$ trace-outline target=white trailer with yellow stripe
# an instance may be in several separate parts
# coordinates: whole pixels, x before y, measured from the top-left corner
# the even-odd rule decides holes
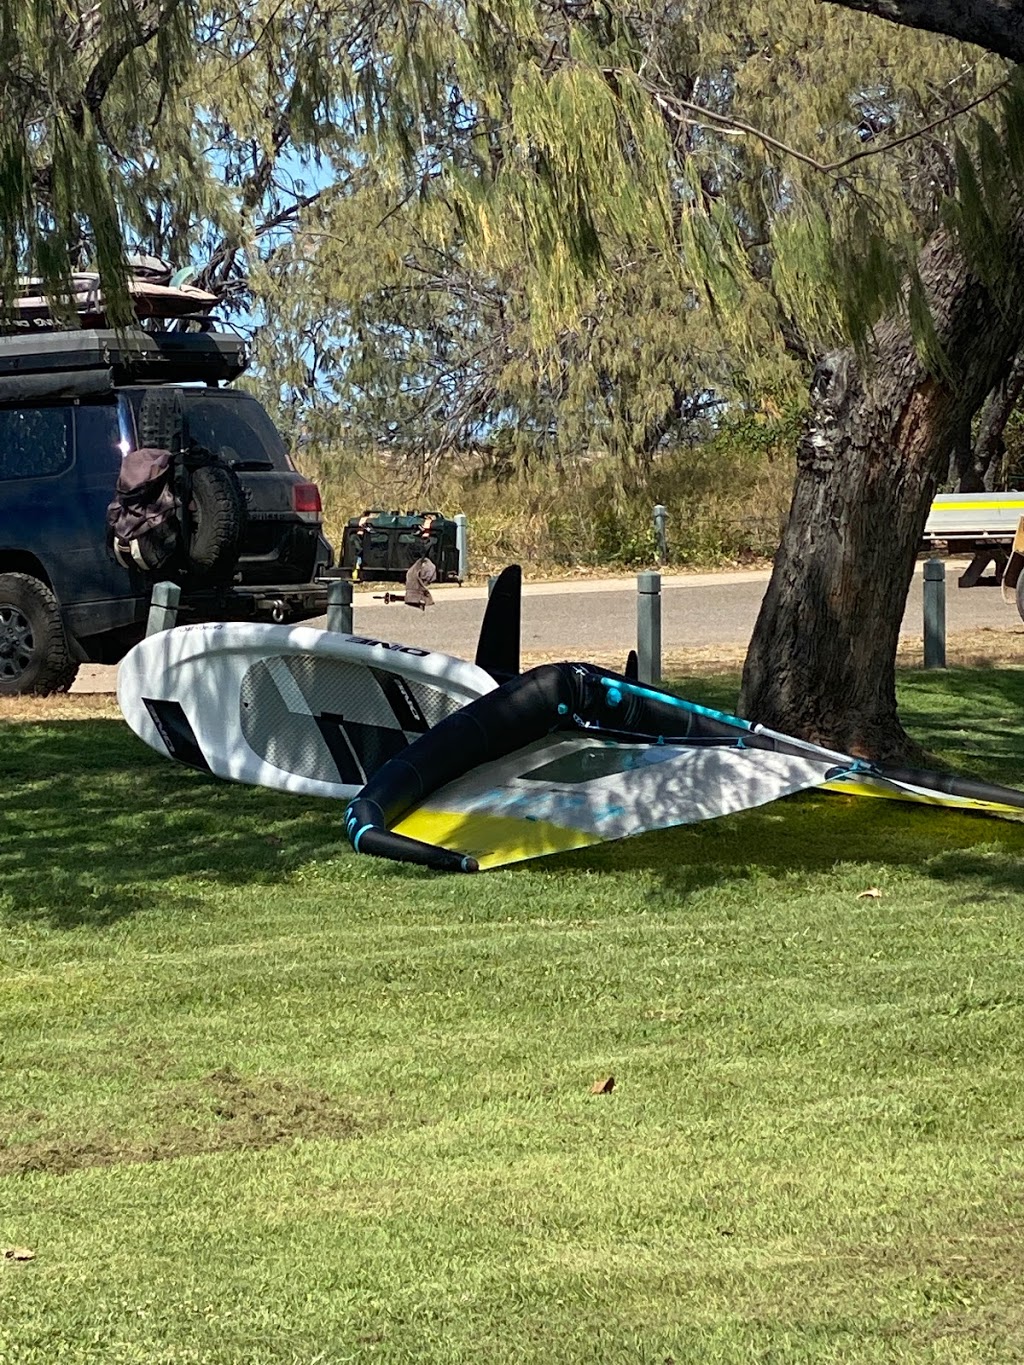
[[[1021,573],[1024,563],[1024,491],[953,493],[938,495],[933,502],[925,528],[924,539],[928,547],[943,541],[952,553],[968,551],[972,560],[957,582],[964,588],[983,584],[1002,585],[1004,599],[1009,601],[1011,592],[1015,593],[1019,613],[1024,620],[1024,578]],[[993,575],[984,576],[989,565],[993,566]]]

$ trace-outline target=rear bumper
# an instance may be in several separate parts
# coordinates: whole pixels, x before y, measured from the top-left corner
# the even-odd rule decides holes
[[[184,593],[178,611],[178,620],[181,624],[228,620],[236,620],[275,623],[293,623],[324,615],[327,610],[328,580],[319,580],[311,583],[228,588]],[[148,596],[107,600],[82,604],[63,614],[72,649],[81,661],[115,664],[144,636],[150,605]]]
[[[333,549],[323,535],[319,520],[307,525],[298,513],[294,519],[264,517],[258,520],[250,513],[250,523],[247,527],[238,563],[242,586],[257,589],[272,588],[286,582],[292,586],[308,584],[322,568],[334,563]]]
[[[256,586],[241,586],[219,591],[191,592],[183,597],[178,615],[185,621],[226,620],[250,620],[287,624],[326,614],[328,585],[325,581],[301,584],[271,584]]]

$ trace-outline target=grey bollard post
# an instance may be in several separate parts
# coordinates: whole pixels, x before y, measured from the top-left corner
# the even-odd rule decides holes
[[[466,514],[458,513],[454,518],[456,526],[456,543],[458,563],[458,576],[460,583],[468,579],[468,539]]]
[[[350,580],[335,578],[328,585],[327,630],[345,634],[353,634],[353,587]]]
[[[487,590],[487,596],[489,600],[491,597],[495,586],[498,580],[498,575],[491,575],[488,577]]]
[[[654,572],[639,573],[637,580],[638,597],[637,602],[637,648],[639,681],[657,683],[661,678],[661,574]]]
[[[180,586],[172,582],[160,582],[153,586],[150,608],[147,621],[146,635],[150,636],[163,631],[171,629],[176,625],[181,592]]]
[[[667,508],[660,503],[654,506],[654,526],[657,557],[660,564],[667,564],[668,557],[667,528]]]
[[[924,668],[944,668],[946,664],[946,617],[945,594],[945,566],[942,561],[934,558],[925,561],[923,573]]]

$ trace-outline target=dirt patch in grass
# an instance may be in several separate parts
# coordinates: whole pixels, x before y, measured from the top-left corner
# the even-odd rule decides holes
[[[60,1175],[89,1168],[155,1162],[241,1150],[259,1150],[299,1140],[327,1138],[337,1140],[352,1139],[362,1130],[353,1115],[340,1109],[329,1095],[290,1081],[266,1077],[245,1078],[225,1067],[194,1083],[174,1088],[146,1115],[146,1137],[96,1131],[84,1137],[43,1137],[0,1148],[0,1177],[38,1172]]]
[[[947,638],[946,654],[948,667],[967,668],[990,668],[1024,664],[1024,627],[1019,622],[1016,627],[986,627],[974,631],[952,633]],[[900,641],[896,663],[901,667],[921,667],[923,663],[923,638],[907,637]]]
[[[699,650],[662,650],[662,674],[666,681],[681,675],[687,677],[728,672],[740,674],[746,653],[745,647],[728,647],[717,646]],[[625,667],[628,650],[624,648],[617,652],[588,652],[584,661],[600,667],[621,673]],[[523,670],[549,663],[566,661],[567,652],[550,652],[524,651],[521,658]]]
[[[65,694],[46,696],[0,697],[0,723],[36,723],[60,720],[90,720],[100,718],[120,718],[121,714],[114,693],[85,693],[71,695]]]

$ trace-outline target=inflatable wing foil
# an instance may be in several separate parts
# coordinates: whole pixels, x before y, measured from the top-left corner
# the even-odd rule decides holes
[[[474,871],[748,809],[809,788],[915,801],[1003,815],[1021,815],[1024,793],[940,774],[882,767],[771,731],[584,663],[544,665],[511,680],[452,714],[385,764],[371,778],[346,812],[346,831],[355,850],[447,871]]]

